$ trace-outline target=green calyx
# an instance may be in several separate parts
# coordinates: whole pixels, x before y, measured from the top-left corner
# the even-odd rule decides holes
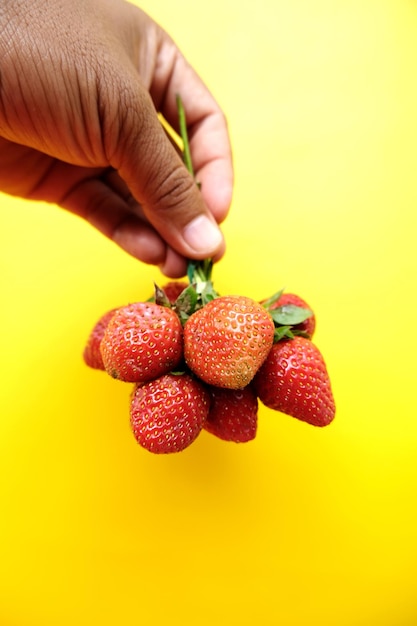
[[[212,275],[213,263],[211,259],[207,259],[200,261],[190,260],[188,263],[187,274],[190,285],[194,287],[201,305],[203,306],[215,298],[217,298],[219,294],[215,291],[212,280]]]
[[[177,313],[183,325],[193,313],[204,306],[219,295],[215,290],[211,279],[212,269],[212,262],[210,259],[201,261],[190,261],[188,264],[188,276],[189,284],[180,294],[174,303],[170,302],[163,289],[155,284],[154,302],[162,306],[166,306],[173,309]]]
[[[310,309],[291,304],[286,304],[275,308],[271,308],[279,299],[284,290],[280,290],[261,304],[268,310],[273,320],[275,328],[274,337],[274,343],[286,339],[291,339],[297,336],[309,337],[308,333],[297,327],[313,315],[313,313]]]

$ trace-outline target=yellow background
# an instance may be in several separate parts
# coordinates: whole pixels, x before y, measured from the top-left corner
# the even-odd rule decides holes
[[[414,626],[417,622],[417,428],[416,391],[417,77],[417,3],[404,0],[260,0],[252,4],[233,0],[141,2],[141,6],[169,31],[210,87],[228,116],[234,152],[236,184],[232,211],[224,226],[229,251],[214,273],[217,290],[263,298],[282,287],[301,294],[317,312],[318,328],[315,340],[327,360],[337,404],[337,418],[323,431],[261,408],[257,440],[241,446],[224,443],[205,433],[183,454],[161,458],[142,451],[132,438],[128,422],[128,387],[84,366],[81,357],[83,344],[95,319],[108,308],[146,297],[159,271],[138,263],[77,218],[50,205],[32,204],[2,196],[0,217],[1,335],[0,422],[0,626],[172,625],[279,626]]]

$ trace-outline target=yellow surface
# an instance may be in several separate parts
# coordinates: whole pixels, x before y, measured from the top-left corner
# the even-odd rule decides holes
[[[316,340],[328,363],[338,409],[335,423],[322,431],[261,408],[257,440],[241,446],[224,443],[205,433],[183,454],[160,458],[139,449],[129,431],[127,408],[130,388],[84,366],[81,357],[84,340],[97,317],[108,308],[148,296],[152,280],[162,280],[157,270],[137,263],[79,219],[52,206],[0,197],[1,355],[0,412],[0,626],[220,625],[237,626],[410,626],[417,624],[417,464],[416,353],[417,57],[417,4],[407,0],[263,0],[253,3],[213,0],[205,5],[189,0],[146,2],[141,5],[169,31],[218,97],[229,119],[236,169],[236,188],[232,211],[224,226],[229,250],[214,272],[217,289],[262,298],[283,286],[307,298],[319,319]]]

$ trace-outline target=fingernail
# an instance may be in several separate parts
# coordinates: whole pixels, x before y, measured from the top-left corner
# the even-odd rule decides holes
[[[218,227],[205,215],[200,215],[192,220],[185,228],[183,232],[183,236],[188,245],[197,253],[210,253],[216,251],[222,240],[222,235]]]

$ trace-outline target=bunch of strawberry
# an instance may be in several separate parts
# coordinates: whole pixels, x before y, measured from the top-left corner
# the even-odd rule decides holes
[[[154,295],[147,301],[129,304],[107,312],[97,323],[91,333],[84,351],[84,361],[92,368],[104,370],[115,379],[134,384],[130,402],[130,421],[134,436],[140,445],[154,453],[178,452],[189,446],[203,429],[226,441],[246,442],[254,439],[257,431],[258,400],[270,408],[317,426],[325,426],[333,420],[335,409],[330,383],[323,357],[311,340],[315,329],[315,316],[304,300],[295,295],[280,292],[261,303],[245,296],[220,296],[215,292],[211,279],[212,263],[208,261],[189,263],[189,282],[170,282],[162,289],[156,286]]]
[[[113,378],[134,384],[130,405],[130,421],[135,438],[141,446],[154,453],[178,452],[189,446],[203,429],[226,441],[246,442],[254,439],[257,431],[258,400],[268,407],[317,426],[325,426],[334,419],[335,407],[330,382],[322,355],[311,340],[315,329],[315,318],[305,301],[293,294],[278,293],[261,303],[244,296],[220,296],[214,289],[211,278],[212,262],[208,260],[188,263],[188,282],[171,282],[162,289],[156,286],[154,295],[147,301],[130,304],[107,312],[93,328],[84,351],[84,360],[90,367],[107,371]],[[183,106],[178,96],[177,101],[184,159],[189,172],[193,174]]]

